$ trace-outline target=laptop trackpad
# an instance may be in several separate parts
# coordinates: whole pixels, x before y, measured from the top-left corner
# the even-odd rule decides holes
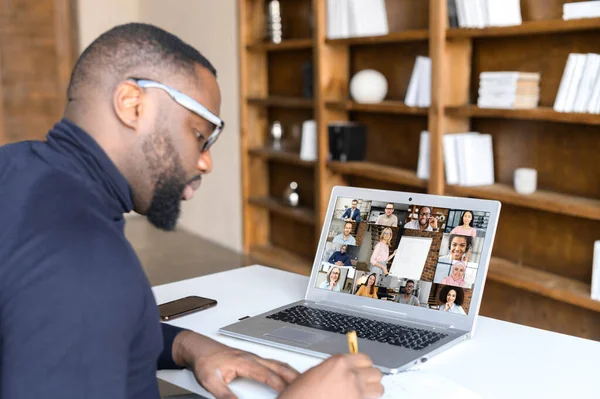
[[[309,332],[302,330],[290,327],[282,327],[265,334],[265,336],[292,342],[303,345],[309,346],[328,338],[328,336],[323,334]]]

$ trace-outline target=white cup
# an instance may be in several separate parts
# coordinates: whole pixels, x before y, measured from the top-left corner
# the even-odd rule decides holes
[[[537,170],[530,168],[517,168],[514,173],[514,185],[515,191],[521,194],[527,195],[531,194],[535,192],[537,188]]]

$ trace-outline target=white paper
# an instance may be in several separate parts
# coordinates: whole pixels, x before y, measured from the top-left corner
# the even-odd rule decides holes
[[[385,392],[381,399],[416,398],[437,398],[450,399],[454,398],[465,399],[481,399],[482,396],[445,377],[435,373],[418,370],[411,370],[394,375],[387,375],[382,378],[382,382]]]
[[[403,236],[397,249],[397,252],[390,269],[390,274],[402,278],[407,278],[415,280],[420,280],[430,249],[432,242],[432,238],[422,237]]]

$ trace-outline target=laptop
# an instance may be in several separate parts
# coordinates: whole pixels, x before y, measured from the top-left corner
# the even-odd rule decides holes
[[[341,353],[348,353],[347,331],[357,331],[359,350],[372,358],[374,365],[387,374],[394,374],[425,361],[474,335],[501,205],[496,201],[340,186],[335,186],[332,191],[304,299],[243,320],[222,328],[218,331],[225,335],[322,358]],[[356,199],[362,215],[369,215],[372,209],[385,209],[386,215],[373,221],[365,217],[359,222],[342,220],[342,214]],[[358,261],[343,262],[342,246],[359,252]]]

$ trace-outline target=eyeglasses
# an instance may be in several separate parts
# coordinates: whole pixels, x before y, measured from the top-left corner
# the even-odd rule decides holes
[[[392,210],[395,208],[385,208],[385,210]]]
[[[421,216],[426,216],[427,217],[431,216],[431,213],[420,213]]]
[[[173,88],[151,80],[132,78],[141,88],[157,88],[162,90],[169,94],[173,100],[185,108],[203,118],[213,124],[215,127],[213,131],[205,141],[201,150],[202,153],[207,151],[215,142],[224,128],[224,121],[215,115],[197,101]]]

